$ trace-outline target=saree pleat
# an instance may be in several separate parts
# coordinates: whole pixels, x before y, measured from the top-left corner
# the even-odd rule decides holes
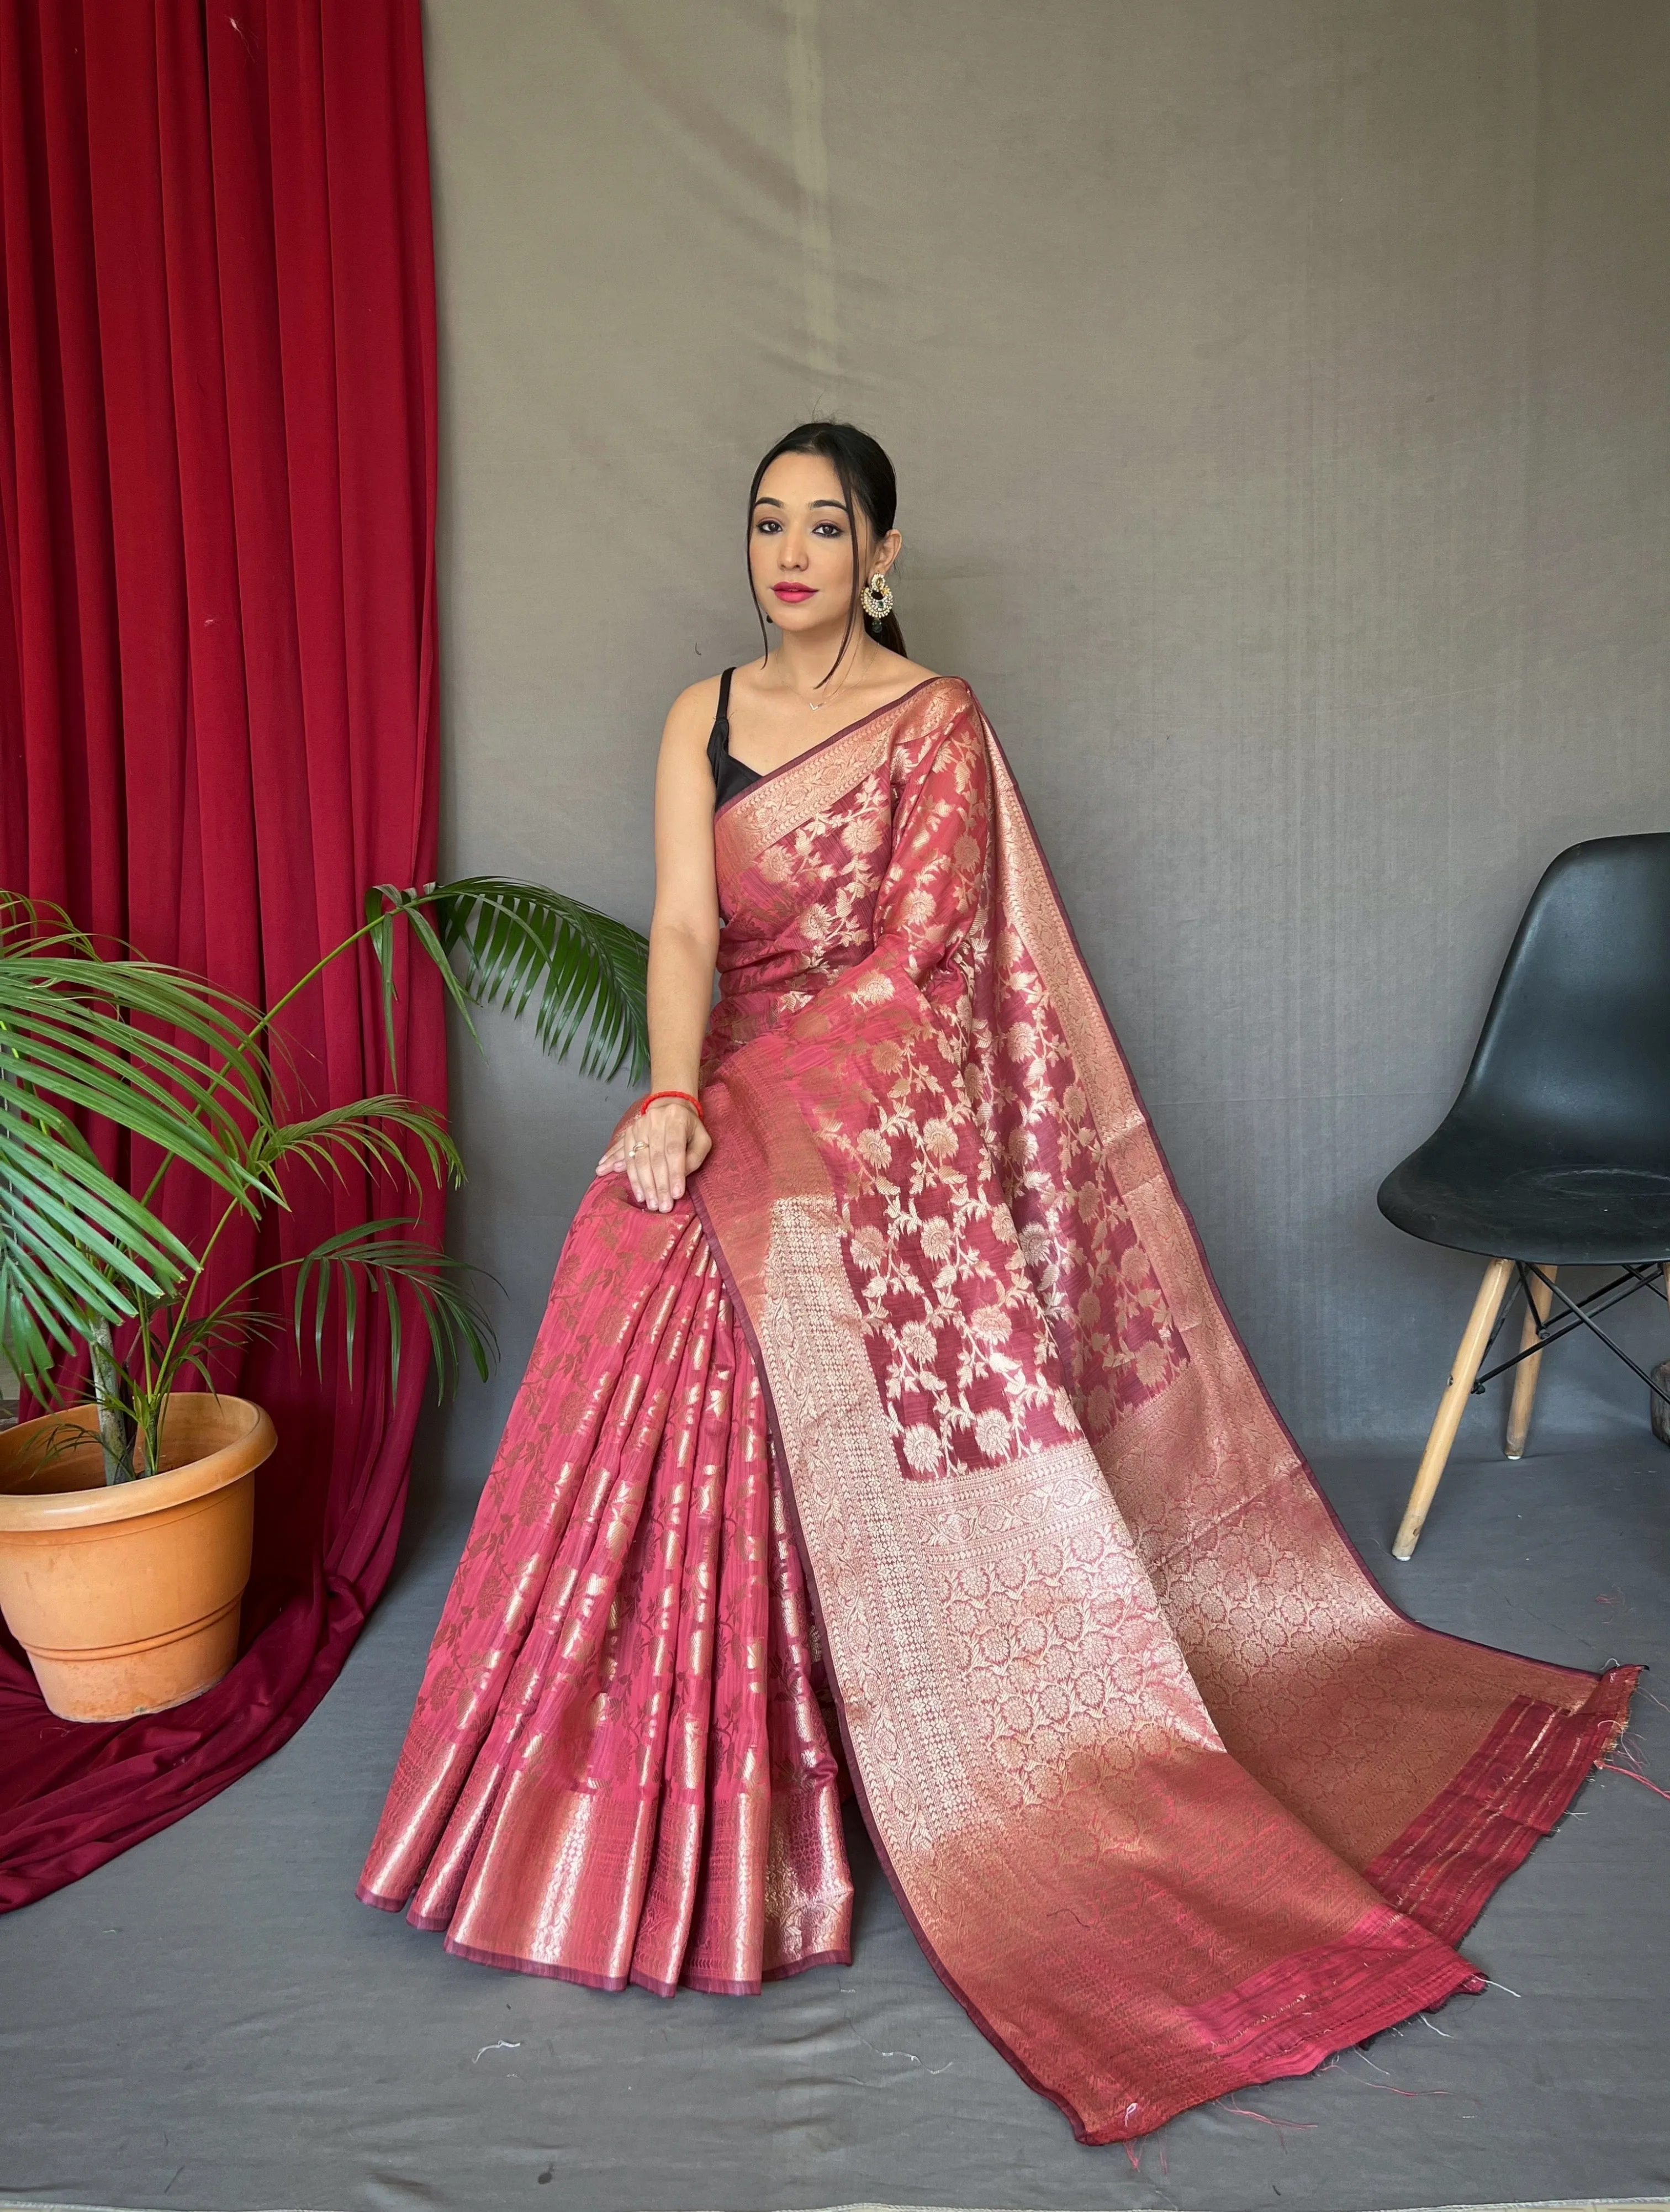
[[[437,1768],[454,1784],[443,1825],[434,1785],[404,1796],[361,1882],[361,1896],[444,1936],[458,1955],[612,1990],[632,1979],[664,1995],[683,1984],[734,1995],[757,1991],[763,1975],[847,1956],[851,1887],[839,1828],[836,1767],[803,1662],[805,1586],[773,1551],[772,1477],[762,1389],[700,1229],[689,1210],[642,1237],[656,1279],[596,1377],[572,1367],[569,1301],[555,1296],[436,1641],[438,1651],[491,1644],[468,1690],[415,1719],[406,1774]],[[567,1518],[550,1515],[523,1447],[529,1425],[564,1419],[574,1403],[592,1409],[589,1451],[568,1475]],[[477,1748],[466,1769],[443,1748],[462,1705]],[[770,1709],[777,1684],[793,1714],[773,1756]],[[618,1192],[603,1188],[590,1212],[622,1208]],[[524,1572],[506,1577],[507,1559],[521,1553]],[[630,1237],[642,1217],[612,1224]]]
[[[750,1365],[738,1387],[731,1436],[720,1544],[720,1576],[715,1624],[716,1678],[709,1728],[707,1822],[702,1878],[695,1903],[685,1978],[695,1987],[721,1994],[749,1994],[760,1985],[770,1785],[765,1733],[766,1644],[769,1622],[766,1586],[766,1550],[769,1508],[764,1425],[757,1381]]]
[[[771,1555],[772,1631],[768,1650],[768,1737],[772,1782],[762,1976],[773,1979],[817,1964],[846,1962],[849,1941],[850,1891],[839,1812],[839,1772],[817,1690],[812,1624],[805,1580],[790,1524],[785,1492],[774,1454],[771,1492]]]
[[[1424,1631],[1389,1605],[1340,1531],[1236,1338],[1076,945],[1001,753],[966,684],[936,678],[732,799],[715,817],[721,981],[702,1072],[712,1154],[670,1213],[641,1212],[616,1177],[594,1182],[570,1230],[544,1322],[438,1632],[360,1893],[479,1960],[598,1984],[748,1994],[770,1977],[848,1957],[851,1892],[838,1815],[843,1777],[819,1699],[832,1693],[851,1780],[887,1875],[934,1969],[999,2050],[1092,2143],[1129,2138],[1224,2091],[1296,2072],[1483,1979],[1453,1948],[1497,1883],[1554,1825],[1624,1725],[1637,1669],[1587,1675]]]
[[[518,1768],[537,1759],[542,1776],[562,1762],[562,1723],[573,1733],[580,1691],[614,1600],[626,1543],[629,1540],[667,1409],[671,1376],[701,1279],[700,1245],[686,1237],[674,1261],[696,1264],[669,1267],[657,1297],[647,1303],[574,1510],[559,1538],[505,1693],[411,1907],[414,1925],[431,1929],[452,1927],[489,1827],[513,1790]]]
[[[718,1582],[737,1354],[734,1323],[726,1310],[721,1313],[702,1413],[681,1577],[676,1678],[670,1711],[655,1856],[638,1929],[630,1978],[659,1994],[670,1995],[677,1984],[686,1952],[701,1869],[707,1794],[708,1729],[713,1703]]]

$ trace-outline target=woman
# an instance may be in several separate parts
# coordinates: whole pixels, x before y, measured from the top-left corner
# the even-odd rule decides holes
[[[766,1978],[847,1958],[850,1899],[828,1697],[875,1845],[929,1958],[972,2018],[1088,2142],[1129,2138],[1226,2089],[1314,2068],[1329,2053],[1480,1981],[1452,1946],[1622,1729],[1634,1669],[1594,1677],[1517,1659],[1417,1627],[1388,1605],[1335,1523],[1233,1335],[1078,953],[1004,759],[969,686],[905,659],[887,581],[901,546],[887,457],[850,426],[808,423],[771,449],[750,490],[748,564],[756,605],[780,633],[762,660],[683,693],[668,718],[659,769],[650,1095],[619,1127],[566,1243],[544,1322],[444,1614],[361,1893],[480,1960],[609,1987],[754,1991]]]

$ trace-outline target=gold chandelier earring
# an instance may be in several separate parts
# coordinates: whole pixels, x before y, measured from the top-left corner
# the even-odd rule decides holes
[[[894,599],[885,571],[878,570],[871,578],[862,591],[861,602],[866,615],[874,620],[882,620],[892,611]]]

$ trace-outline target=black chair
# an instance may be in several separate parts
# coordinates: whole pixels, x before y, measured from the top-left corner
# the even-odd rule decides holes
[[[1490,1257],[1394,1547],[1394,1558],[1409,1559],[1442,1477],[1468,1395],[1508,1369],[1517,1369],[1506,1432],[1506,1456],[1516,1461],[1524,1450],[1542,1351],[1580,1326],[1590,1328],[1670,1407],[1665,1390],[1597,1325],[1600,1313],[1640,1289],[1670,1285],[1670,832],[1598,839],[1570,847],[1551,864],[1533,895],[1503,967],[1467,1076],[1440,1127],[1385,1179],[1377,1196],[1382,1212],[1400,1229],[1424,1240]],[[1515,1275],[1527,1301],[1519,1351],[1479,1376]],[[1579,1302],[1558,1285],[1560,1267],[1615,1267],[1615,1278]]]

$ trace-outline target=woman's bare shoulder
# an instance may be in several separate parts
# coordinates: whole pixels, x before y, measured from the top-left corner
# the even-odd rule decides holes
[[[885,653],[884,672],[878,675],[877,680],[890,682],[898,690],[914,688],[926,682],[941,680],[939,672],[903,655],[882,648]]]
[[[720,678],[716,675],[700,679],[684,689],[672,702],[664,723],[664,737],[677,744],[687,744],[694,741],[704,747],[718,711]]]

